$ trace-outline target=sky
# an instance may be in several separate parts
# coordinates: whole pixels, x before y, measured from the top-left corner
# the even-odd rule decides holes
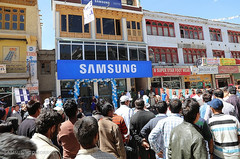
[[[188,16],[199,17],[207,19],[215,19],[231,17],[235,16],[240,15],[240,10],[239,8],[240,4],[240,0],[140,0],[141,5],[144,9],[152,11],[163,12],[182,15]],[[42,14],[41,21],[43,23],[42,32],[42,49],[53,49],[55,46],[55,35],[53,23],[53,14],[51,8],[51,0],[38,0],[39,7],[40,11],[41,16]],[[240,18],[229,20],[224,20],[228,22],[240,24]]]

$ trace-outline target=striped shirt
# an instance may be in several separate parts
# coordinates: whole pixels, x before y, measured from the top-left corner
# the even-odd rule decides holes
[[[112,118],[112,121],[116,124],[117,124],[120,130],[123,140],[124,144],[126,140],[125,139],[124,134],[125,136],[128,132],[128,129],[127,128],[124,120],[123,117],[119,116],[115,114],[114,114]]]
[[[240,157],[240,145],[238,141],[238,135],[240,135],[240,126],[239,122],[236,117],[229,115],[220,114],[216,114],[211,118],[209,120],[209,126],[213,136],[214,144],[214,155],[218,156],[220,158],[224,158],[239,159]]]

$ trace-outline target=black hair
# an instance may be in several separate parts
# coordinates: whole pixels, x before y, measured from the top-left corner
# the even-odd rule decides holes
[[[27,110],[29,114],[30,115],[34,115],[37,111],[40,107],[41,109],[41,107],[40,103],[33,100],[30,100],[27,105]]]
[[[57,127],[62,121],[62,116],[58,113],[56,112],[58,111],[48,110],[43,110],[39,116],[37,118],[35,124],[36,122],[36,132],[41,134],[45,135],[50,128],[55,125]]]
[[[138,99],[135,101],[135,108],[138,109],[144,109],[144,102],[142,98]]]
[[[238,89],[240,89],[240,86],[238,86]]]
[[[209,94],[213,95],[213,91],[215,90],[211,89],[208,89],[210,90],[206,90],[205,89],[204,94]]]
[[[224,97],[224,93],[223,90],[219,89],[215,89],[213,93],[214,95],[215,96],[219,98],[223,98]]]
[[[208,93],[206,93],[202,95],[203,101],[206,103],[212,100],[212,95]]]
[[[67,118],[71,118],[76,117],[76,115],[78,108],[76,102],[73,100],[67,100],[63,107],[65,114],[69,117]]]
[[[197,94],[201,93],[202,95],[202,90],[198,89],[196,93]]]
[[[236,94],[236,87],[230,86],[232,87],[228,87],[230,88],[228,90],[230,94]]]
[[[12,127],[15,133],[18,129],[18,125],[19,127],[18,122],[18,118],[16,117],[9,117],[5,120],[8,122],[11,122],[12,123]]]
[[[115,110],[114,109],[114,108],[110,103],[106,103],[102,105],[101,106],[100,110],[101,108],[101,114],[104,116],[108,116],[109,111]]]
[[[188,100],[187,98],[183,104],[182,109],[182,113],[184,117],[184,119],[185,121],[193,124],[193,123],[196,119],[198,112],[199,114],[199,109],[200,105],[199,104],[195,99],[189,98]]]
[[[166,102],[164,101],[160,101],[155,105],[155,109],[159,112],[157,113],[165,113],[167,110],[168,106]]]
[[[174,113],[179,113],[181,109],[182,105],[182,102],[178,99],[172,99],[169,104],[171,112]]]
[[[26,159],[36,154],[37,147],[36,146],[30,139],[24,136],[20,136],[8,133],[2,133],[4,134],[0,134],[0,156],[7,159]]]
[[[7,133],[7,132],[11,133],[13,130],[13,125],[11,121],[5,121],[1,123],[0,126],[0,133]],[[0,146],[2,144],[1,142]]]
[[[92,142],[94,141],[94,139],[98,133],[98,124],[97,120],[93,117],[87,116],[89,117],[84,117],[77,121],[74,125],[74,133],[76,138],[80,144],[84,149],[88,149],[93,147],[96,144]]]

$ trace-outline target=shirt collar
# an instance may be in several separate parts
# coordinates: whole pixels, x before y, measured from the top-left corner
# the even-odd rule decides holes
[[[28,119],[34,119],[35,121],[36,118],[32,116],[29,115],[27,118]]]
[[[93,147],[95,148],[87,149],[81,149],[78,151],[78,155],[85,154],[91,154],[96,152],[100,150],[99,149],[98,147]]]
[[[167,116],[176,116],[180,117],[182,116],[178,113],[171,113]]]
[[[163,113],[160,113],[155,116],[157,117],[167,117],[167,115]]]

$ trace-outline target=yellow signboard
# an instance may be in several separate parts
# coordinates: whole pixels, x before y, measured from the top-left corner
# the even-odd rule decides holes
[[[228,65],[236,65],[236,60],[232,58],[221,58],[220,60],[220,64],[221,66]]]

